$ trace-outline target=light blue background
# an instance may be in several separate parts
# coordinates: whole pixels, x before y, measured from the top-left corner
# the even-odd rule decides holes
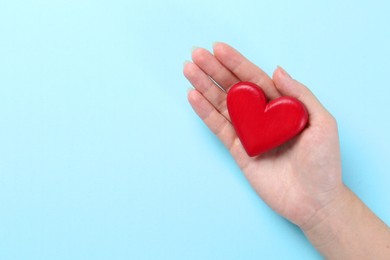
[[[339,125],[345,182],[386,222],[390,223],[389,97],[390,41],[390,6],[387,1],[241,1],[135,1],[40,0],[34,1],[0,0],[0,259],[321,259],[319,255],[296,227],[274,213],[255,195],[226,150],[194,114],[186,100],[186,90],[189,86],[181,73],[183,61],[189,59],[191,46],[197,45],[209,48],[214,41],[229,42],[270,74],[277,65],[282,65],[296,78],[307,84],[338,120]]]

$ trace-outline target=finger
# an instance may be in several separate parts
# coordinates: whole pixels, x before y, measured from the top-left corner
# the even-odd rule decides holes
[[[188,99],[190,103],[194,110],[197,114],[204,122],[213,133],[218,137],[231,153],[236,160],[241,163],[240,167],[248,163],[241,158],[250,158],[246,154],[244,149],[240,142],[232,125],[224,116],[222,116],[208,100],[202,96],[200,92],[196,90],[191,90],[188,94]]]
[[[189,62],[184,65],[183,72],[185,76],[190,82],[194,87],[196,89],[223,115],[226,119],[230,121],[230,119],[227,108],[226,101],[226,93],[214,84],[210,78],[194,63]]]
[[[273,99],[279,97],[280,95],[275,87],[273,82],[271,78],[262,70],[247,59],[240,53],[236,50],[230,46],[224,43],[216,43],[213,48],[215,57],[228,69],[238,77],[242,81],[248,81],[260,86],[264,91],[268,98]]]
[[[273,74],[273,78],[276,87],[282,95],[290,96],[296,98],[302,102],[306,107],[310,116],[311,120],[316,118],[320,116],[330,115],[310,90],[305,86],[299,82],[295,80],[282,68],[278,67]]]
[[[192,53],[192,60],[208,75],[215,81],[226,91],[232,86],[240,81],[237,77],[217,60],[214,55],[211,54],[208,50],[201,48],[196,48]]]

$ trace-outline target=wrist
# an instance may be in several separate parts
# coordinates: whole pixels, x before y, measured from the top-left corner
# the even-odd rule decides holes
[[[333,200],[316,211],[310,219],[302,225],[300,227],[305,234],[314,246],[318,248],[331,244],[333,241],[337,241],[338,236],[343,228],[347,226],[348,222],[352,221],[354,217],[358,214],[359,208],[359,201],[354,193],[343,184],[338,190]]]
[[[310,241],[325,258],[330,259],[389,259],[390,251],[390,228],[376,216],[354,193],[344,186],[337,198],[318,211],[305,225],[300,227]]]

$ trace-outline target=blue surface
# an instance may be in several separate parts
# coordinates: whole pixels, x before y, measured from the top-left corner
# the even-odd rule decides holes
[[[38,1],[0,0],[0,259],[321,259],[297,228],[271,211],[253,192],[226,150],[194,114],[186,100],[186,90],[189,86],[181,73],[183,61],[189,59],[191,45],[209,46],[215,41],[227,41],[269,73],[278,65],[282,65],[296,78],[307,84],[338,120],[341,140],[345,182],[389,225],[390,221],[390,181],[388,153],[390,144],[389,96],[390,42],[390,6],[388,1],[325,1],[212,1],[90,1],[84,0],[58,1]]]

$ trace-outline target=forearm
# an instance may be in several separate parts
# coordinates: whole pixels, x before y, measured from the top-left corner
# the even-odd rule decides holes
[[[390,228],[378,218],[352,191],[345,187],[338,200],[328,205],[314,216],[311,222],[302,228],[306,236],[322,255],[328,259],[390,259]]]

